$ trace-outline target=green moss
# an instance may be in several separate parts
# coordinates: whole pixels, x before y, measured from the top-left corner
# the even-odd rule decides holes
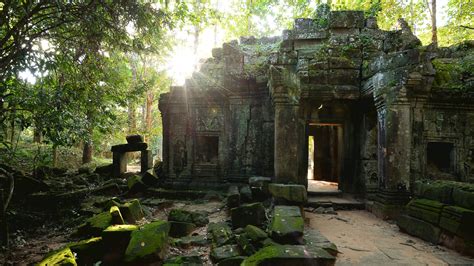
[[[266,232],[265,232],[261,229],[253,225],[247,225],[244,229],[248,236],[252,241],[258,241],[264,239],[266,239],[268,236]]]
[[[74,254],[72,253],[71,249],[67,248],[62,249],[54,252],[50,254],[42,261],[37,265],[42,266],[60,265],[67,266],[77,265]]]
[[[132,232],[130,241],[127,247],[125,254],[125,261],[129,262],[136,261],[144,259],[153,258],[158,258],[163,259],[166,250],[168,238],[168,234],[170,229],[170,224],[165,221],[156,221],[145,225],[138,230]]]
[[[315,248],[298,245],[281,245],[279,246],[268,246],[259,250],[258,252],[244,260],[241,265],[243,266],[266,265],[278,264],[280,262],[285,265],[291,265],[292,260],[296,262],[304,260],[306,265],[333,265],[335,258],[324,250],[319,248]]]
[[[110,213],[112,217],[112,223],[115,224],[125,224],[124,220],[118,207],[116,206],[114,206],[110,208]]]

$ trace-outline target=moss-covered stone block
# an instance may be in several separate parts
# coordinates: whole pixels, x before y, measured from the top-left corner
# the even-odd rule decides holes
[[[206,246],[209,242],[205,235],[197,235],[195,236],[187,236],[179,238],[174,240],[173,245],[179,247],[184,248],[188,248],[192,246]]]
[[[437,225],[441,216],[442,209],[446,205],[437,201],[425,199],[414,199],[408,203],[406,208],[407,212],[410,216],[415,217],[430,223]]]
[[[397,224],[401,230],[406,232],[411,235],[418,237],[426,241],[436,244],[438,244],[440,236],[441,231],[439,227],[432,224],[416,218],[406,215],[400,215],[397,221]]]
[[[253,241],[260,241],[266,239],[268,236],[268,234],[260,228],[253,225],[247,225],[244,229],[245,232],[249,238]]]
[[[159,178],[155,173],[154,169],[149,169],[143,174],[142,179],[141,179],[144,184],[148,186],[154,186],[158,184],[159,182]]]
[[[252,192],[249,186],[242,186],[239,191],[240,193],[240,197],[242,202],[247,203],[248,203],[252,202],[253,198],[252,196]]]
[[[241,233],[243,234],[237,234],[235,238],[237,243],[242,251],[244,255],[251,255],[255,253],[257,249],[254,245],[251,240],[246,233]]]
[[[140,229],[132,232],[130,241],[125,252],[124,260],[127,262],[133,262],[151,260],[162,260],[166,254],[168,245],[168,236],[170,228],[170,224],[165,221],[155,221],[141,227]]]
[[[46,258],[37,265],[41,266],[59,265],[64,266],[75,266],[77,265],[74,254],[72,252],[69,248],[63,248],[63,249],[56,251],[53,252],[46,256]]]
[[[145,184],[142,180],[142,176],[138,175],[132,175],[134,176],[130,176],[127,180],[127,185],[129,189],[129,192],[132,193],[142,192],[142,191],[146,190],[147,186]]]
[[[116,206],[112,206],[110,209],[110,213],[112,217],[112,224],[125,224],[125,222],[122,216],[118,207]]]
[[[192,255],[190,256],[178,256],[172,257],[168,259],[164,262],[163,266],[172,266],[191,265],[203,265],[203,261],[202,261],[200,256],[198,255]]]
[[[301,215],[300,207],[292,206],[275,206],[273,215],[269,230],[272,239],[281,244],[302,244],[303,242],[304,220]]]
[[[474,210],[474,184],[466,184],[462,187],[458,187],[453,189],[453,198],[454,204],[464,208]]]
[[[221,246],[228,243],[231,239],[232,237],[232,231],[228,224],[224,222],[221,222],[217,223],[210,223],[208,226],[207,230],[208,238],[212,240],[214,246]]]
[[[247,257],[243,256],[236,256],[238,257],[234,257],[226,259],[223,260],[216,264],[219,266],[240,266],[241,264]]]
[[[195,224],[191,223],[183,222],[170,221],[170,230],[169,235],[176,238],[183,237],[188,235],[193,231],[196,229],[196,228]]]
[[[240,194],[237,186],[230,186],[227,193],[227,206],[230,208],[234,208],[239,206],[240,204]]]
[[[207,225],[209,222],[208,214],[204,212],[197,212],[189,211],[181,209],[174,209],[172,210],[171,210],[168,217],[168,221],[174,221],[179,222],[192,223],[199,227]]]
[[[265,221],[266,217],[265,213],[265,209],[262,203],[258,202],[259,203],[245,204],[235,208],[231,209],[231,215],[233,228],[245,227],[245,226],[249,225],[261,226]]]
[[[103,230],[104,230],[108,227],[113,224],[112,221],[112,217],[111,213],[108,211],[93,216],[89,218],[81,225],[78,228],[74,235],[79,236],[100,236]]]
[[[239,247],[236,245],[225,245],[220,247],[216,247],[212,249],[210,254],[210,258],[213,263],[217,263],[221,261],[229,258],[236,257],[240,256],[241,254]]]
[[[76,260],[79,265],[92,265],[96,262],[100,260],[102,255],[104,252],[104,248],[101,236],[92,238],[69,244],[68,246],[72,252],[76,254]]]
[[[305,231],[304,236],[304,244],[307,246],[315,247],[320,248],[326,251],[330,254],[334,256],[337,256],[338,252],[337,246],[333,243],[331,242],[318,231],[319,230],[313,229],[309,229]]]
[[[278,201],[287,201],[291,203],[295,203],[300,204],[307,202],[307,191],[304,185],[286,184],[281,184],[273,183],[269,185],[269,191],[274,198]]]
[[[135,199],[130,201],[123,204],[118,204],[119,209],[122,215],[124,220],[128,223],[133,224],[140,220],[144,217],[144,213],[139,200]]]
[[[440,227],[467,240],[474,240],[474,211],[460,207],[456,206],[446,206],[443,210],[440,221]]]
[[[262,249],[253,255],[244,260],[241,265],[245,266],[264,265],[330,265],[334,265],[336,258],[324,250],[319,248],[309,247],[301,245],[280,245],[278,246],[269,246]]]

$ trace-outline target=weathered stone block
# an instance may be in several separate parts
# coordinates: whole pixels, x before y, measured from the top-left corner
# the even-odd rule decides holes
[[[111,213],[108,211],[93,216],[85,221],[85,223],[79,226],[75,234],[75,235],[82,236],[100,236],[103,230],[104,230],[111,225],[112,225],[112,217]]]
[[[460,187],[454,188],[452,192],[453,202],[457,205],[461,207],[469,209],[474,210],[474,184],[473,186],[472,184],[470,188],[464,188]],[[467,183],[466,186],[468,186]]]
[[[274,198],[278,201],[279,200],[284,200],[288,201],[292,203],[305,203],[307,200],[307,191],[305,187],[306,186],[301,185],[289,184],[285,184],[271,183],[273,184],[269,184],[269,191]]]
[[[269,246],[262,249],[253,255],[244,260],[241,265],[245,266],[256,265],[277,265],[275,266],[284,265],[334,265],[335,261],[335,257],[331,255],[323,249],[299,245],[281,245],[279,246]]]
[[[141,142],[137,143],[135,143],[121,144],[113,146],[112,145],[111,151],[115,153],[115,152],[119,153],[123,153],[137,151],[143,151],[147,149],[148,147],[147,143]]]
[[[37,265],[42,266],[59,265],[70,266],[75,266],[77,265],[74,254],[72,252],[69,248],[64,248],[62,249],[54,252],[49,255],[42,261]]]
[[[474,240],[474,210],[471,210],[460,207],[454,206],[448,206],[443,209],[441,215],[440,224],[439,222],[440,227],[450,232],[468,240]]]
[[[203,265],[203,261],[202,261],[200,256],[198,255],[193,255],[189,256],[177,256],[169,258],[164,262],[163,266],[168,266],[187,265]]]
[[[439,202],[425,199],[414,199],[407,204],[407,212],[409,215],[431,223],[437,225],[441,216],[441,211],[445,205]]]
[[[141,135],[135,134],[137,135],[130,135],[126,136],[126,139],[128,144],[143,143],[144,141],[143,137]]]
[[[329,15],[329,28],[363,28],[364,26],[364,13],[361,11],[332,11]]]
[[[221,261],[216,265],[220,266],[240,266],[244,259],[248,257],[242,256],[236,256],[238,257],[234,257],[226,259],[225,259]]]
[[[237,186],[230,186],[227,195],[227,206],[230,208],[238,207],[240,204],[240,194]]]
[[[165,221],[154,221],[154,222],[147,224],[143,226],[138,230],[132,232],[130,241],[125,252],[124,260],[127,262],[134,262],[153,259],[158,260],[163,260],[165,255],[166,255],[168,243],[168,235],[170,228],[170,224]]]
[[[195,236],[187,236],[179,238],[174,241],[174,245],[183,248],[188,248],[192,246],[205,246],[208,244],[208,240],[205,236],[201,235],[197,235]]]
[[[119,204],[118,206],[122,215],[122,216],[126,222],[131,224],[136,223],[136,222],[144,217],[144,215],[139,199],[135,199],[130,201],[123,204]]]
[[[141,179],[144,184],[148,186],[154,186],[159,183],[159,178],[155,173],[154,169],[149,169],[143,174],[142,179]]]
[[[192,223],[182,222],[170,221],[170,228],[169,235],[172,237],[177,238],[187,236],[191,233],[196,229],[196,225]]]
[[[422,220],[406,215],[401,215],[398,219],[397,223],[400,229],[406,232],[411,235],[416,236],[422,239],[430,242],[436,244],[439,242],[440,232],[441,232],[440,228],[436,226]]]
[[[78,265],[94,265],[94,263],[100,260],[104,252],[104,246],[102,242],[102,237],[93,237],[95,238],[88,239],[73,243],[69,244],[68,246],[73,253],[77,254],[75,257]]]
[[[253,241],[260,241],[265,239],[268,237],[267,233],[258,227],[257,227],[253,225],[247,225],[244,229],[245,232],[249,238]]]
[[[304,244],[307,246],[315,247],[320,248],[326,251],[330,254],[334,256],[337,256],[338,250],[336,245],[328,240],[328,239],[321,234],[318,230],[314,229],[310,229],[305,231],[304,236]]]
[[[112,225],[102,232],[102,239],[105,251],[101,260],[104,263],[108,265],[116,265],[120,263],[123,259],[124,254],[126,249],[129,244],[131,237],[132,232],[138,230],[138,226],[134,225]]]
[[[252,202],[252,192],[249,186],[242,186],[240,189],[240,195],[242,202],[247,203]]]
[[[131,175],[127,180],[127,184],[130,193],[137,193],[146,190],[147,186],[143,183],[142,178],[140,175]]]
[[[227,243],[228,243],[232,236],[232,231],[230,227],[224,222],[220,222],[218,223],[210,223],[208,226],[207,230],[208,238],[212,240],[213,244],[216,246],[221,246]]]
[[[279,243],[284,244],[302,244],[303,242],[304,220],[301,214],[300,208],[296,206],[275,206],[271,224],[270,225],[270,234],[273,240]]]
[[[223,260],[239,256],[241,255],[240,252],[239,247],[236,245],[223,245],[225,246],[217,247],[212,249],[210,255],[211,260],[213,263],[217,263]]]
[[[174,209],[170,211],[168,218],[169,221],[183,222],[188,223],[192,223],[199,227],[207,225],[209,223],[209,219],[207,213],[201,212],[197,212],[189,211],[181,209]]]
[[[231,209],[232,224],[234,228],[244,227],[250,224],[251,225],[259,226],[263,224],[266,218],[264,205],[261,202],[257,203],[247,204]]]
[[[118,207],[116,206],[112,206],[110,209],[110,213],[112,217],[111,223],[114,224],[125,224],[124,220],[122,216]]]

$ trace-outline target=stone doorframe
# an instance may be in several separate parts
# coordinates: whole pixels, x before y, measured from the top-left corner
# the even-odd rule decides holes
[[[112,146],[111,150],[113,153],[113,177],[119,177],[126,172],[127,164],[127,159],[126,152],[135,152],[139,151],[141,154],[141,173],[145,172],[153,167],[153,159],[151,150],[147,150],[148,146],[146,142],[140,142],[136,143],[132,143],[122,144]]]

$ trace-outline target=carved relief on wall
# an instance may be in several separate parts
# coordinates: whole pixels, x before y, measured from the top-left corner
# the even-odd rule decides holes
[[[222,131],[224,124],[224,117],[221,109],[217,107],[211,107],[207,108],[195,108],[195,127],[196,131]]]
[[[175,173],[179,174],[180,173],[184,170],[187,165],[187,152],[185,143],[181,140],[178,140],[173,146],[174,151],[173,162],[173,166]]]
[[[456,134],[462,132],[465,125],[461,122],[465,120],[465,117],[462,115],[457,113],[438,110],[432,110],[426,112],[424,124],[425,124],[425,130],[431,135],[439,136],[449,134]]]

